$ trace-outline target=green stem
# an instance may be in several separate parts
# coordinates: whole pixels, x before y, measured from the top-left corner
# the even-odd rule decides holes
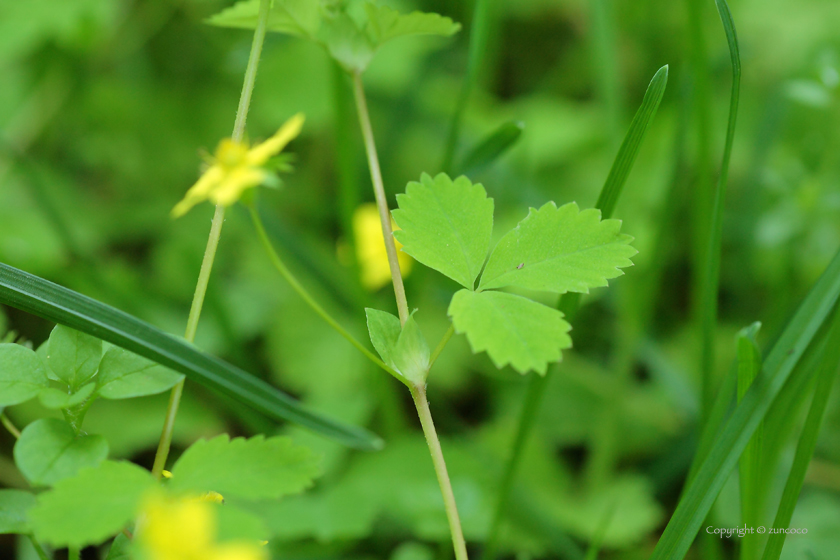
[[[454,333],[454,325],[450,325],[450,326],[447,330],[431,355],[429,365],[429,370],[431,368],[453,335]]]
[[[402,382],[407,384],[406,380],[394,370],[388,366],[380,359],[366,348],[351,334],[338,323],[310,294],[290,271],[274,248],[267,234],[260,216],[254,205],[250,205],[250,214],[259,238],[272,263],[288,283],[313,311],[372,362]]]
[[[37,541],[34,536],[30,534],[31,535],[27,535],[34,549],[40,560],[50,560],[50,557],[43,548]]]
[[[386,250],[394,288],[400,321],[403,326],[407,320],[409,315],[404,285],[398,261],[397,251],[392,233],[391,217],[384,189],[378,157],[364,91],[360,73],[356,72],[352,75],[355,99],[370,170],[374,193],[379,212]]]
[[[254,87],[259,60],[266,32],[268,18],[272,0],[261,0],[257,26],[255,31],[231,139],[236,142],[242,142],[250,102]],[[190,342],[194,341],[207,288],[224,221],[225,208],[219,204],[216,208],[190,311],[184,338]],[[184,382],[183,380],[172,389],[160,440],[153,465],[152,474],[159,480],[165,466],[171,444],[175,419],[183,392]]]
[[[76,547],[69,547],[68,550],[68,560],[80,560],[80,548]]]
[[[424,385],[410,389],[430,452],[442,494],[445,508],[450,528],[456,560],[468,560],[467,552],[453,491],[440,444],[431,415]]]
[[[11,421],[4,413],[0,413],[0,422],[16,439],[20,439],[21,433]]]

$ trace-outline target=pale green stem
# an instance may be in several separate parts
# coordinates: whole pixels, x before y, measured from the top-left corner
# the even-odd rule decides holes
[[[292,288],[309,306],[313,311],[364,355],[376,365],[402,382],[407,383],[404,378],[361,344],[358,340],[338,323],[310,294],[288,268],[274,248],[267,234],[260,216],[255,207],[251,205],[250,210],[252,219],[259,238],[272,263]]]
[[[16,439],[20,439],[21,433],[14,425],[11,421],[4,413],[0,413],[0,422]]]
[[[255,31],[231,139],[235,142],[242,142],[250,102],[254,87],[259,60],[266,32],[267,23],[272,0],[261,0],[257,25]],[[225,208],[219,204],[215,211],[208,240],[191,307],[184,337],[190,342],[194,341],[201,312],[224,220]],[[159,480],[165,466],[171,443],[174,424],[183,390],[184,382],[183,380],[172,389],[160,441],[155,457],[152,473]]]
[[[80,549],[77,547],[72,547],[68,548],[68,560],[80,560]]]
[[[440,444],[432,418],[426,394],[425,386],[415,387],[410,388],[412,397],[414,401],[425,437],[429,448],[441,491],[450,528],[456,560],[468,560],[466,546],[453,491]]]
[[[34,536],[30,534],[31,535],[27,535],[34,549],[40,560],[50,560],[50,557],[43,548],[37,541]]]
[[[387,201],[366,100],[360,73],[356,72],[352,75],[354,94],[361,128],[368,160],[375,198],[379,212],[386,250],[394,288],[400,321],[403,326],[407,320],[409,315],[405,290],[398,260],[397,251],[392,233],[391,217]]]
[[[430,370],[443,350],[453,335],[454,333],[454,325],[450,325],[450,326],[447,330],[431,355],[429,365]]]

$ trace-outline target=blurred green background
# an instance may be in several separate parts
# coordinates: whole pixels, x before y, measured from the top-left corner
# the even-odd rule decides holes
[[[511,118],[525,123],[521,139],[506,155],[470,179],[482,182],[496,202],[497,236],[547,200],[593,205],[631,118],[657,68],[670,63],[669,87],[616,211],[640,252],[627,274],[585,298],[572,333],[575,346],[551,381],[510,505],[501,544],[506,556],[579,558],[609,511],[614,511],[604,538],[604,558],[647,558],[675,506],[696,442],[699,401],[699,333],[693,313],[691,215],[703,183],[716,178],[723,144],[730,83],[729,51],[712,1],[519,0],[494,3],[490,38],[459,141],[459,156]],[[207,26],[201,21],[231,3],[218,0],[3,0],[0,4],[0,261],[39,275],[134,314],[174,334],[182,334],[212,215],[209,203],[173,222],[168,213],[197,177],[202,154],[231,132],[252,34]],[[297,429],[283,429],[324,454],[326,473],[312,491],[271,506],[273,542],[277,558],[449,558],[449,532],[431,462],[408,394],[318,319],[272,269],[242,208],[233,208],[227,218],[196,343],[338,418],[370,427],[389,442],[382,453],[354,453]],[[766,348],[840,245],[840,4],[835,0],[731,0],[743,56],[743,89],[724,222],[717,371],[721,376],[734,358],[736,331],[758,319],[764,324],[758,341]],[[355,112],[342,104],[349,83],[320,48],[302,40],[271,34],[266,41],[248,123],[250,139],[266,138],[296,111],[308,117],[301,137],[292,144],[295,172],[283,176],[284,188],[259,192],[267,227],[290,264],[340,321],[365,340],[364,306],[395,311],[391,288],[368,291],[346,250],[353,208],[373,199]],[[465,25],[453,39],[402,38],[379,53],[364,77],[389,200],[422,172],[437,173],[465,70],[473,1],[386,2],[402,10],[436,11]],[[485,354],[473,356],[464,338],[455,336],[429,378],[429,396],[446,454],[468,541],[481,543],[490,522],[503,462],[507,458],[528,379],[508,369],[497,371]],[[836,558],[840,553],[840,397],[835,390],[792,526],[809,528],[808,534],[789,536],[782,558]],[[108,436],[113,454],[150,466],[167,397],[101,402],[88,415],[86,430]],[[240,435],[279,430],[258,416],[190,384],[176,427],[176,446],[225,431]],[[429,341],[436,341],[448,327],[445,310],[456,284],[416,263],[407,279],[408,299]],[[9,308],[0,308],[0,333],[11,329],[38,345],[53,325]],[[798,409],[772,437],[786,450],[771,493],[780,494],[804,411]],[[733,474],[711,515],[716,527],[739,525],[737,474]],[[690,4],[698,6],[707,51],[705,88],[691,61]],[[0,488],[23,484],[10,459],[13,439],[0,432]],[[7,411],[20,426],[45,413],[31,403]],[[697,99],[708,103],[709,155],[704,155]],[[735,543],[724,540],[712,557],[733,558]],[[14,557],[15,540],[0,537],[0,557]]]

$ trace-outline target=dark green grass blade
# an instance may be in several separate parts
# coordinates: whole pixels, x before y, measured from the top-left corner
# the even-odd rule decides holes
[[[510,121],[503,124],[491,133],[465,156],[455,175],[463,174],[471,177],[481,172],[491,165],[517,142],[521,135],[525,125],[518,121]]]
[[[665,65],[656,72],[649,85],[642,103],[633,120],[599,196],[596,208],[601,209],[603,219],[610,218],[634,163],[643,139],[656,113],[667,85],[669,66]],[[546,376],[532,375],[529,380],[529,384],[518,423],[512,452],[505,466],[495,509],[482,558],[488,560],[494,558],[499,529],[505,514],[510,493],[522,454],[521,452],[533,429],[545,389],[552,375],[557,369],[556,365],[548,369]],[[579,305],[580,293],[568,293],[561,298],[559,306],[568,319],[572,319]]]
[[[756,428],[785,384],[795,366],[820,329],[840,295],[840,253],[838,253],[802,303],[778,340],[766,357],[761,371],[716,438],[708,454],[684,494],[655,549],[651,560],[679,560],[684,557],[717,496]]]
[[[740,94],[741,65],[737,35],[733,19],[726,0],[715,0],[722,21],[730,52],[732,72],[732,83],[727,131],[719,180],[715,189],[708,243],[705,256],[703,283],[700,288],[700,296],[702,320],[702,399],[704,418],[714,398],[715,384],[712,377],[715,351],[714,344],[714,335],[716,331],[721,249],[722,226],[724,203],[738,110]]]
[[[604,219],[611,217],[621,192],[638,154],[640,147],[657,111],[664,94],[667,84],[669,68],[666,64],[658,70],[650,82],[641,105],[637,111],[615,159],[612,167],[595,206],[601,210]]]
[[[788,528],[803,484],[806,472],[816,446],[821,424],[840,362],[840,307],[836,307],[830,332],[820,366],[813,398],[797,447],[794,459],[773,524],[773,528]],[[779,560],[786,536],[786,533],[772,533],[769,538],[763,556],[763,560]]]
[[[748,527],[758,527],[760,519],[761,493],[760,480],[764,425],[763,420],[755,430],[739,461],[739,481],[741,504],[741,522]],[[737,341],[738,380],[737,385],[737,399],[740,403],[761,369],[761,355],[756,341],[756,337],[761,323],[755,323],[740,332]],[[745,534],[741,540],[740,555],[741,560],[755,560],[759,535]]]
[[[0,302],[21,310],[70,327],[115,344],[186,375],[190,379],[232,398],[276,420],[289,420],[348,446],[363,449],[376,449],[382,447],[380,438],[363,429],[342,424],[308,410],[294,399],[261,380],[219,359],[199,351],[189,344],[123,312],[73,291],[4,264],[0,263]]]

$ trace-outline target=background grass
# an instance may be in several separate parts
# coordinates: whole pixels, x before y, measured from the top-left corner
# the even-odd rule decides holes
[[[461,119],[453,165],[507,123],[523,122],[523,132],[499,160],[472,173],[495,199],[500,233],[547,199],[593,206],[624,134],[655,70],[669,63],[669,87],[614,212],[641,251],[627,274],[583,300],[571,331],[575,345],[547,387],[499,538],[499,553],[580,559],[595,539],[602,558],[649,558],[677,504],[700,439],[702,355],[696,289],[708,235],[697,216],[708,216],[724,145],[731,79],[729,52],[714,2],[523,0],[486,3],[487,41]],[[201,149],[209,151],[230,131],[250,43],[249,32],[205,27],[200,21],[228,3],[214,0],[136,2],[105,0],[37,1],[2,8],[0,20],[0,261],[68,286],[174,333],[182,332],[212,213],[208,204],[173,222],[167,213],[197,177]],[[325,454],[326,474],[313,491],[273,506],[273,542],[278,557],[432,559],[448,555],[448,528],[422,435],[402,388],[321,323],[270,267],[242,207],[229,212],[196,343],[337,418],[370,428],[388,442],[381,453],[356,453],[296,429],[283,429]],[[738,330],[759,319],[758,347],[771,349],[840,246],[840,40],[840,4],[830,0],[733,0],[730,5],[738,29],[743,67],[741,101],[722,222],[721,277],[712,380],[721,387],[736,355]],[[265,138],[296,111],[308,115],[304,135],[292,145],[296,168],[279,191],[260,192],[267,230],[288,262],[334,316],[364,339],[364,305],[394,311],[392,292],[363,289],[352,256],[352,211],[372,197],[348,84],[317,47],[275,34],[267,39],[249,120],[249,137]],[[466,26],[453,40],[405,39],[378,55],[365,79],[386,187],[391,198],[422,172],[438,173],[467,71],[474,2],[387,2],[396,8],[440,11]],[[528,382],[511,370],[496,371],[485,355],[473,356],[462,337],[455,337],[439,359],[428,390],[473,555],[481,552]],[[834,558],[840,551],[840,407],[835,383],[817,435],[810,420],[805,434],[815,448],[790,525],[810,532],[788,537],[781,558]],[[791,373],[765,417],[762,451],[763,524],[772,524],[796,451],[828,337],[823,325]],[[158,397],[94,406],[85,427],[110,439],[113,454],[149,466],[167,399]],[[199,436],[277,431],[278,427],[189,383],[176,428],[176,452]],[[438,340],[448,326],[444,312],[455,284],[417,265],[405,281],[410,301],[428,340]],[[713,526],[741,525],[737,468],[732,469],[706,519]],[[52,324],[3,306],[0,330],[13,329],[36,345],[45,339]],[[22,484],[10,461],[12,438],[0,432],[0,487]],[[692,558],[736,558],[738,538],[691,549]],[[20,427],[45,412],[28,404],[6,411]],[[15,540],[0,535],[0,557],[14,557]]]

